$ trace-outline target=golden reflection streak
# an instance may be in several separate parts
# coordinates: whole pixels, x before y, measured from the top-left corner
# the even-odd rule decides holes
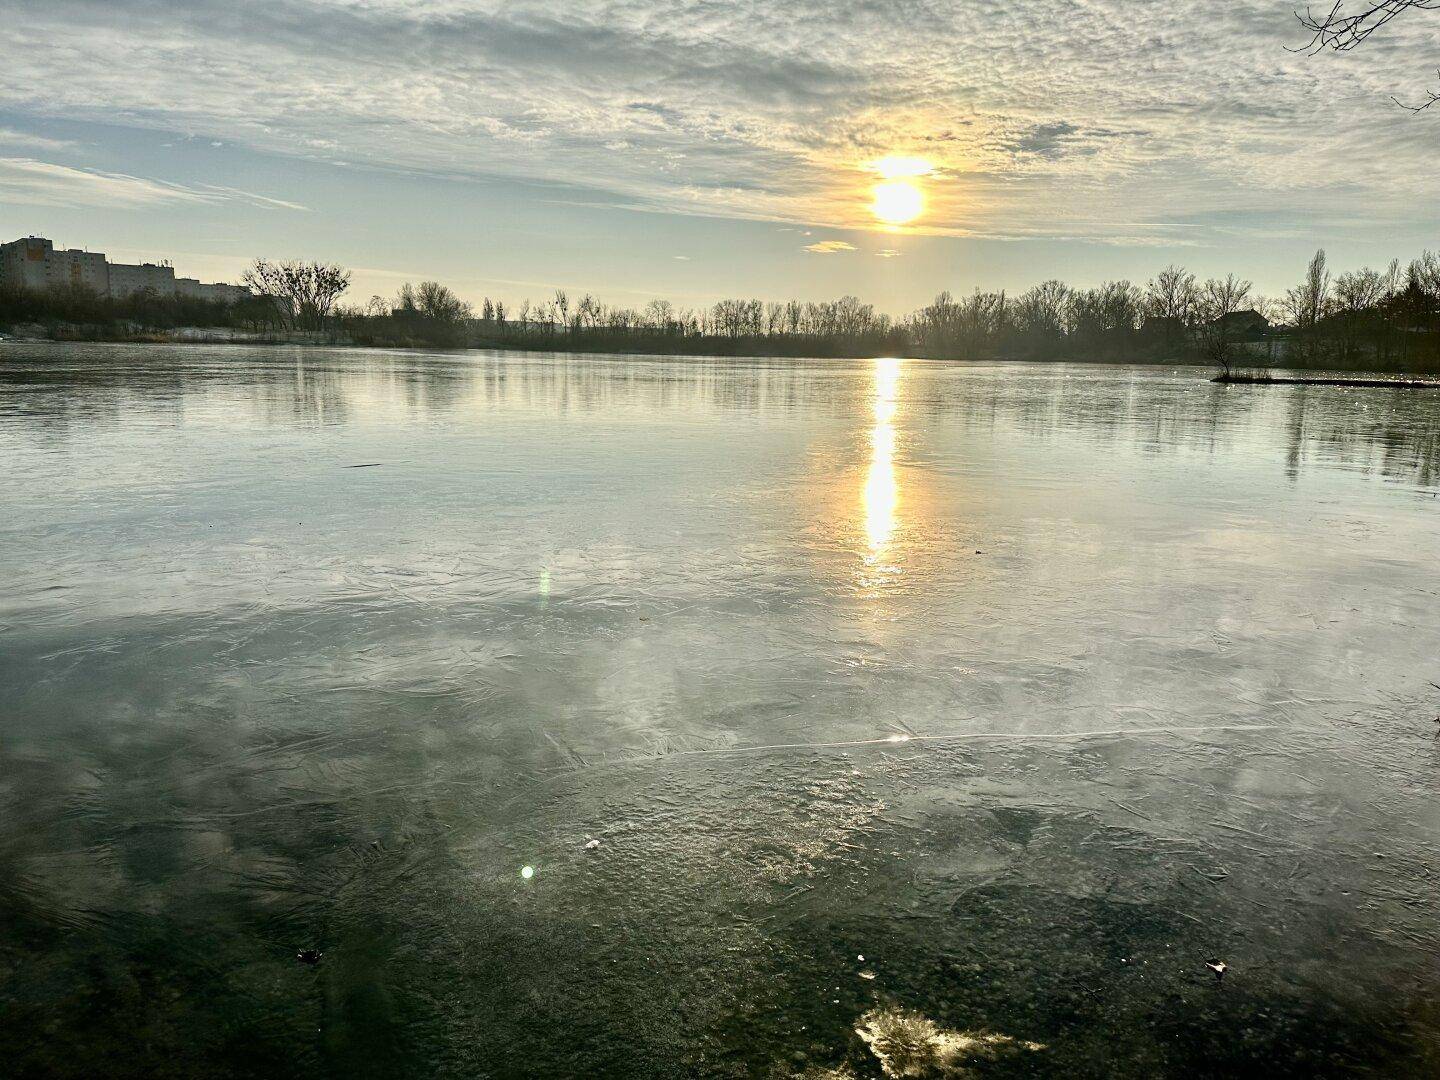
[[[896,440],[895,420],[897,409],[897,395],[901,372],[900,360],[893,358],[880,358],[875,361],[874,378],[874,424],[870,433],[871,459],[863,494],[863,505],[867,538],[873,557],[878,557],[890,539],[896,527],[899,491],[893,460]]]

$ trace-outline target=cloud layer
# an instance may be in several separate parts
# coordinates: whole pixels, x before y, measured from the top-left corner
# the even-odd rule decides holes
[[[0,19],[10,26],[0,47],[0,105],[13,113],[135,124],[242,142],[269,151],[351,163],[590,186],[610,201],[651,209],[835,226],[870,226],[867,162],[892,152],[920,154],[935,162],[924,229],[953,235],[1076,238],[1127,243],[1184,243],[1194,226],[1279,229],[1318,216],[1340,228],[1405,221],[1419,199],[1433,200],[1435,123],[1391,106],[1387,96],[1434,80],[1433,21],[1399,22],[1357,54],[1311,58],[1284,51],[1304,39],[1285,0],[1247,0],[1225,5],[1178,5],[1165,0],[1083,0],[1058,12],[1052,0],[760,0],[740,6],[704,0],[271,0],[263,5],[169,0],[0,0]],[[130,199],[190,197],[134,178],[54,176],[56,189],[102,185]],[[11,158],[8,190],[40,191],[46,177]]]

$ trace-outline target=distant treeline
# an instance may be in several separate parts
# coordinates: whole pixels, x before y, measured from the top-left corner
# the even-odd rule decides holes
[[[1203,281],[1173,265],[1140,286],[1124,280],[1082,290],[1052,279],[1018,295],[980,291],[958,298],[943,292],[930,304],[898,321],[851,296],[825,302],[725,300],[705,309],[683,309],[657,299],[640,308],[607,305],[589,294],[574,299],[565,291],[514,307],[486,298],[477,310],[440,282],[407,283],[394,298],[372,297],[364,306],[338,303],[349,284],[349,272],[327,264],[257,262],[246,278],[256,297],[231,306],[143,293],[120,302],[78,292],[0,294],[0,324],[94,325],[98,335],[193,326],[225,326],[258,333],[297,331],[323,333],[364,345],[514,348],[681,354],[836,356],[902,355],[937,358],[1129,361],[1138,360],[1204,360],[1225,367],[1256,362],[1277,366],[1440,371],[1440,255],[1428,251],[1410,263],[1331,275],[1323,250],[1311,260],[1300,283],[1278,299],[1255,296],[1250,283],[1233,277]]]
[[[282,330],[284,323],[270,298],[258,296],[232,304],[179,295],[161,295],[152,290],[143,290],[121,299],[98,295],[90,289],[76,288],[42,290],[0,289],[0,330],[37,324],[53,337],[102,340],[142,338],[151,333],[185,327],[230,327],[258,333]]]

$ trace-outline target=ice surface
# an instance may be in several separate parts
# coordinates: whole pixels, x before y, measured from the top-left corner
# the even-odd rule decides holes
[[[1440,617],[1440,399],[1412,391],[1215,387],[1197,369],[593,357],[7,344],[0,348],[0,1052],[22,1075],[879,1076],[858,1028],[872,1015],[918,1015],[943,1033],[992,1033],[1045,1048],[964,1064],[981,1076],[1434,1075],[1439,1068]]]

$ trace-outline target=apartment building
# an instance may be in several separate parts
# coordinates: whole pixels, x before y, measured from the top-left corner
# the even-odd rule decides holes
[[[247,287],[222,283],[204,283],[194,278],[178,278],[169,262],[132,264],[110,263],[102,253],[71,249],[57,249],[48,238],[31,236],[0,245],[0,288],[19,288],[38,291],[81,287],[102,295],[122,300],[147,289],[161,296],[184,296],[232,304],[253,295]]]

